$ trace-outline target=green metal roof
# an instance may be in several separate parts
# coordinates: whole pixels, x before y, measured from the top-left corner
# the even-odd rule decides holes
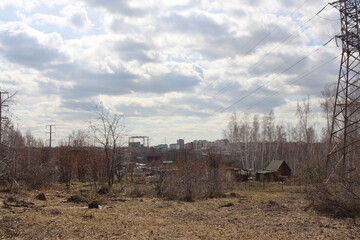
[[[274,160],[272,161],[271,161],[265,169],[265,170],[270,171],[277,171],[281,165],[284,161],[282,160]]]

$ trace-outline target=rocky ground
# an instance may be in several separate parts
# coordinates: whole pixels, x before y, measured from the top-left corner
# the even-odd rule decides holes
[[[0,193],[0,239],[150,239],[154,240],[167,239],[307,239],[360,239],[360,219],[357,219],[358,225],[354,219],[334,219],[320,215],[311,210],[304,210],[308,204],[303,194],[293,188],[285,188],[283,191],[279,189],[272,190],[252,189],[244,189],[227,194],[227,197],[214,199],[200,200],[193,202],[171,201],[148,197],[132,198],[122,194],[112,194],[98,198],[99,208],[89,209],[86,199],[69,199],[77,192],[57,191],[44,191],[45,196],[39,196],[39,191],[29,192],[21,191],[16,194],[12,193]]]

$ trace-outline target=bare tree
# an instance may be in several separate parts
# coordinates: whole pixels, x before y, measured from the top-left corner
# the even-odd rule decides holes
[[[323,112],[323,116],[324,116],[326,120],[326,124],[325,129],[324,127],[322,131],[323,135],[323,142],[328,142],[330,138],[332,120],[333,116],[333,111],[334,107],[336,90],[336,86],[334,85],[329,85],[322,91],[321,92],[322,97],[320,101],[320,106]]]
[[[96,114],[97,118],[91,122],[90,126],[96,143],[102,146],[105,154],[105,162],[107,181],[108,186],[111,188],[114,182],[116,176],[118,181],[121,181],[124,175],[124,167],[123,156],[121,153],[121,143],[124,132],[125,127],[124,120],[124,115],[114,114],[112,113],[101,104],[97,109]]]
[[[2,121],[4,119],[8,119],[5,117],[3,117],[3,108],[9,106],[9,104],[14,102],[15,94],[16,96],[17,92],[14,93],[9,95],[8,92],[4,92],[0,90],[0,146],[2,143],[2,139],[3,131],[5,130],[5,126],[3,126]]]
[[[24,140],[19,130],[15,129],[14,125],[10,120],[6,120],[3,125],[3,130],[1,147],[0,160],[0,178],[5,180],[13,186],[13,184],[19,185],[16,180],[17,172],[17,161],[20,155],[20,150],[24,145]]]
[[[275,139],[275,119],[274,112],[271,110],[267,115],[266,113],[263,117],[262,126],[262,145],[261,149],[262,153],[261,154],[261,167],[265,167],[263,166],[270,161],[275,159],[275,148],[273,147],[273,143]]]
[[[241,162],[239,162],[240,154],[241,149],[240,148],[241,143],[240,134],[240,126],[241,128],[238,118],[239,118],[237,113],[233,113],[229,122],[226,130],[224,130],[224,137],[229,140],[230,144],[230,149],[233,160],[236,164],[241,165]]]
[[[277,123],[275,129],[275,140],[276,144],[275,153],[275,159],[284,159],[284,155],[283,151],[284,149],[284,145],[286,142],[286,133],[284,125],[281,123]]]
[[[253,116],[253,118],[250,141],[252,143],[251,156],[252,156],[251,163],[251,167],[254,171],[260,164],[256,161],[259,159],[258,149],[260,148],[258,146],[260,138],[260,125],[258,113]]]
[[[297,107],[296,116],[298,117],[299,121],[299,137],[301,142],[302,140],[305,144],[305,151],[301,153],[302,157],[302,166],[305,166],[311,163],[312,159],[313,143],[315,142],[316,138],[315,131],[313,127],[311,122],[312,118],[312,114],[310,102],[310,98],[309,95],[306,99],[305,97],[302,102],[298,103],[297,102]]]
[[[223,179],[222,179],[225,174],[223,171],[222,173],[220,168],[221,160],[221,156],[219,152],[209,149],[205,157],[205,167],[207,171],[206,186],[205,185],[206,191],[206,196],[210,198],[218,197],[222,195],[223,195]]]
[[[229,141],[233,143],[240,142],[239,135],[240,127],[238,121],[238,115],[237,113],[233,113],[230,120],[228,124],[228,126],[226,130],[224,130],[224,137],[228,139]]]
[[[244,169],[248,169],[251,167],[250,158],[249,147],[251,136],[251,127],[247,120],[248,116],[246,115],[245,114],[243,118],[240,122],[240,130],[239,134],[241,143],[240,146],[240,154],[241,158],[242,166]]]
[[[270,142],[274,141],[275,131],[275,122],[274,124],[275,118],[274,113],[271,109],[271,111],[263,117],[263,139],[266,141]]]
[[[54,156],[60,175],[60,182],[61,182],[65,183],[67,187],[70,187],[72,179],[73,172],[74,166],[74,161],[72,154],[72,150],[70,146],[60,146],[56,151]]]
[[[204,162],[196,160],[195,156],[191,152],[183,151],[181,155],[177,159],[176,164],[177,170],[178,168],[175,184],[176,182],[176,188],[178,192],[178,197],[183,200],[188,201],[192,201],[202,194],[201,191],[205,189],[202,185],[201,179],[202,179],[204,175],[201,170],[204,169]]]
[[[89,137],[88,135],[85,131],[79,130],[75,131],[73,131],[71,135],[69,137],[69,142],[72,147],[72,155],[74,162],[73,166],[79,181],[85,181],[85,178],[87,173],[89,162]]]

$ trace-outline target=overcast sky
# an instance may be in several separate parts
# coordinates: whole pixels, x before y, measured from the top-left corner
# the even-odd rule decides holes
[[[152,145],[162,143],[167,139],[167,143],[175,142],[177,138],[185,138],[185,142],[197,139],[219,140],[232,112],[265,113],[273,110],[281,122],[295,121],[296,102],[309,95],[312,99],[314,112],[319,111],[318,102],[321,89],[337,80],[341,49],[334,40],[326,45],[321,46],[340,32],[339,12],[322,0],[310,1],[296,0],[147,0],[0,0],[0,89],[11,92],[18,91],[15,104],[11,106],[8,114],[22,131],[30,130],[35,136],[45,139],[46,125],[55,124],[56,140],[61,141],[74,130],[87,129],[97,104],[102,103],[112,111],[126,115],[126,135],[148,135]],[[314,120],[320,126],[322,121],[320,116]],[[316,15],[325,6],[324,10]]]

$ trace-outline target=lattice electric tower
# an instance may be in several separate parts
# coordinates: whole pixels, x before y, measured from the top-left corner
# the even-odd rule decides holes
[[[334,109],[331,135],[330,140],[330,149],[327,161],[327,169],[330,174],[328,180],[334,175],[338,175],[342,179],[349,177],[360,163],[360,158],[359,154],[360,146],[360,85],[360,55],[359,57],[360,47],[359,33],[360,0],[339,0],[330,4],[340,11],[341,23],[341,35],[336,37],[342,41],[342,54]]]

